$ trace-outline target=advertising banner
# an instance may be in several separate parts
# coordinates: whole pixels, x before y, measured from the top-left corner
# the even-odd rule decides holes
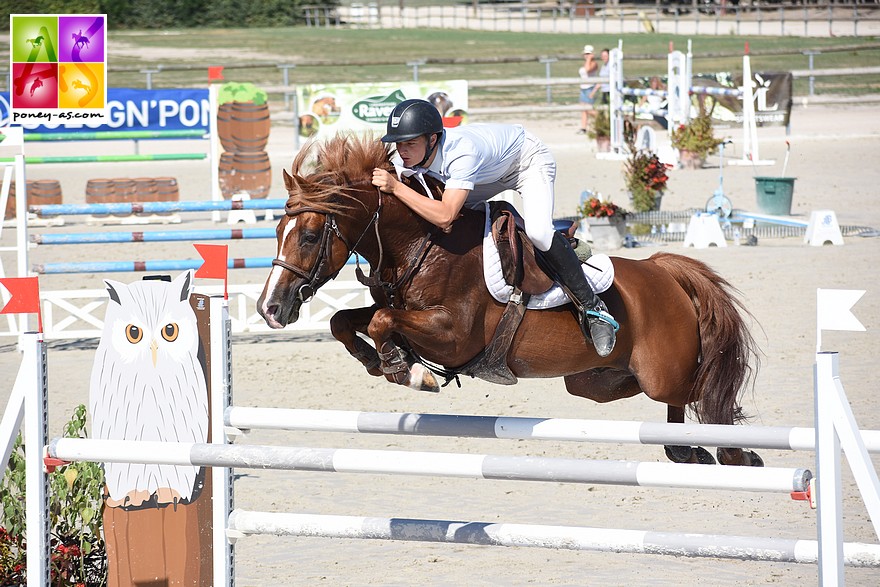
[[[753,74],[753,88],[755,120],[757,126],[787,126],[790,120],[793,92],[793,75],[789,72],[758,72]],[[733,126],[742,124],[743,118],[742,97],[737,95],[703,94],[691,94],[692,115],[696,115],[700,101],[716,124]],[[721,89],[738,90],[743,87],[742,74],[722,73],[693,75],[692,85]],[[633,105],[645,107],[636,116],[640,119],[651,119],[656,112],[665,111],[666,105],[665,98],[626,96],[625,100]],[[631,87],[665,89],[667,81],[665,77],[656,76],[625,84]]]
[[[299,118],[299,134],[305,138],[325,138],[336,134],[341,131],[370,132],[378,135],[384,133],[388,117],[395,106],[404,100],[414,98],[426,99],[437,107],[444,119],[444,126],[455,126],[466,122],[468,107],[467,81],[463,80],[449,81],[378,83],[332,84],[306,85],[297,88],[297,111]]]
[[[52,132],[69,132],[74,133],[82,129],[93,131],[128,130],[171,130],[196,129],[208,131],[210,119],[210,107],[207,89],[169,89],[147,90],[124,88],[109,88],[107,92],[107,103],[106,114],[102,122],[53,119],[39,123],[32,121],[21,123],[29,133]],[[10,124],[9,93],[0,93],[0,126]]]

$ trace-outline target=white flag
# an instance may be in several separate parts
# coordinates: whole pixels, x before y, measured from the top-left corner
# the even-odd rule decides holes
[[[866,329],[850,310],[855,303],[863,296],[866,290],[817,289],[817,330],[865,331]]]

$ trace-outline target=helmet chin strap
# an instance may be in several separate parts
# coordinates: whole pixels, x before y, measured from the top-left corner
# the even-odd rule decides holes
[[[439,136],[434,144],[430,149],[426,148],[425,155],[421,161],[412,167],[420,167],[424,165],[424,164],[431,156],[439,143]],[[428,138],[428,143],[430,143],[430,138]],[[438,135],[432,135],[436,137]]]

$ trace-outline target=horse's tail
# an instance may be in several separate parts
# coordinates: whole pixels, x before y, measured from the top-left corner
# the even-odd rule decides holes
[[[703,262],[685,256],[667,253],[657,253],[650,259],[670,274],[691,298],[697,313],[701,350],[701,357],[691,394],[695,401],[689,405],[698,422],[717,424],[732,424],[745,420],[739,399],[742,391],[753,384],[760,362],[757,346],[742,315],[751,315],[736,296],[738,290]]]

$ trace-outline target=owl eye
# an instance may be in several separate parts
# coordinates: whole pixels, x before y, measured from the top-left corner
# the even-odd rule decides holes
[[[176,340],[179,334],[179,326],[175,323],[169,323],[162,328],[161,334],[164,339],[169,342],[172,342]]]
[[[126,337],[129,342],[133,344],[140,342],[143,337],[143,331],[138,327],[132,324],[126,325],[125,331]]]

